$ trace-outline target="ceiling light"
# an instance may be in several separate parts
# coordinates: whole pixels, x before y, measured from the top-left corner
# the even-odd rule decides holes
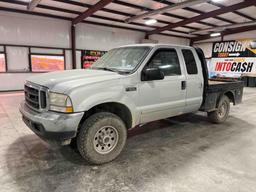
[[[155,19],[146,19],[145,22],[146,25],[151,25],[156,23],[158,21]]]
[[[216,37],[221,35],[221,33],[218,32],[210,34],[211,37]]]
[[[213,2],[217,3],[223,0],[210,0]]]

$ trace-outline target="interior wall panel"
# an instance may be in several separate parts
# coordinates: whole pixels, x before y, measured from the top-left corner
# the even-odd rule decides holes
[[[180,38],[172,37],[165,36],[159,35],[152,35],[151,34],[150,39],[155,40],[159,41],[158,42],[158,43],[171,44],[187,45],[189,45],[189,41],[190,43],[189,39]]]
[[[139,43],[142,38],[144,38],[144,33],[140,32],[112,28],[99,26],[84,24],[79,24],[81,25],[77,25],[76,33],[77,37],[77,42],[76,40],[77,48],[82,49],[93,49],[105,51],[118,46],[129,44]]]
[[[35,48],[31,48],[31,53],[37,53],[41,54],[39,53],[44,54],[63,54],[63,50],[61,49],[49,49]]]
[[[23,89],[25,80],[29,77],[34,76],[39,74],[33,73],[6,73],[4,74],[0,74],[0,91],[8,91],[17,90],[21,90]]]
[[[210,43],[199,43],[201,44],[196,44],[193,46],[201,48],[203,51],[206,58],[211,58],[212,54],[212,45],[214,44]]]
[[[62,21],[55,19],[51,19],[39,17],[20,14],[12,14],[4,12],[0,12],[0,43],[12,44],[27,45],[35,45],[59,47],[66,47],[64,48],[70,47],[69,36],[69,30],[70,22],[66,21]]]

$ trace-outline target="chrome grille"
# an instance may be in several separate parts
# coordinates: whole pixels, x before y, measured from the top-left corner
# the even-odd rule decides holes
[[[38,109],[40,108],[39,101],[39,90],[36,89],[28,86],[26,84],[25,87],[25,100],[27,104],[33,108]]]
[[[28,106],[36,110],[40,111],[47,108],[47,102],[46,89],[42,87],[35,85],[34,85],[27,83],[24,88],[25,96],[25,101]]]

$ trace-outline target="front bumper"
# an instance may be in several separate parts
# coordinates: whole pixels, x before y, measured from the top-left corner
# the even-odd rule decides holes
[[[38,112],[33,110],[26,105],[25,102],[22,102],[19,109],[22,115],[22,118],[25,124],[36,134],[43,139],[49,141],[63,142],[70,139],[75,137],[76,135],[79,124],[82,118],[84,113],[83,112],[67,114],[65,113],[60,113],[48,111],[44,112]]]

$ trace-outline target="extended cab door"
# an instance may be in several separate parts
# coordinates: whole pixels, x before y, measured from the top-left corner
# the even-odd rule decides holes
[[[143,123],[156,120],[173,116],[177,115],[183,112],[185,105],[185,101],[186,93],[184,85],[185,79],[183,65],[180,65],[182,61],[181,58],[182,56],[178,54],[177,50],[174,48],[158,48],[154,53],[147,64],[143,68],[142,72],[147,68],[159,68],[164,75],[164,79],[160,80],[141,81],[139,84],[139,100],[138,104],[141,112],[141,119],[140,123]]]
[[[191,112],[196,111],[200,108],[203,98],[203,84],[204,80],[203,78],[201,62],[200,61],[197,54],[194,49],[190,48],[181,48],[181,50],[183,57],[185,65],[186,70],[186,106],[184,112]]]

